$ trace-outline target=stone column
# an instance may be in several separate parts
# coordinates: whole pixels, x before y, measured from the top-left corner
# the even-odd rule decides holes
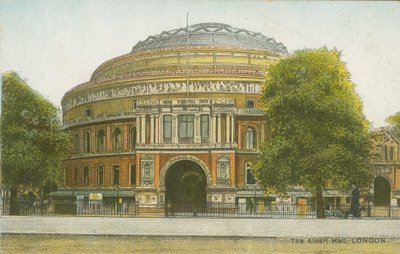
[[[160,171],[160,155],[158,154],[154,156],[154,177],[153,181],[154,181],[153,185],[158,188],[160,185],[160,175],[159,177]]]
[[[220,144],[222,140],[221,133],[222,135],[221,126],[221,114],[218,114],[217,119],[218,117],[217,130],[218,128],[217,133],[217,143],[219,143]]]
[[[154,143],[155,135],[154,136],[155,128],[155,122],[154,115],[151,115],[150,122],[150,143],[152,144]]]
[[[211,136],[211,141],[212,143],[216,143],[216,137],[217,127],[216,129],[217,123],[216,114],[213,114],[212,117],[212,121]]]
[[[136,118],[136,143],[139,144],[141,143],[141,120],[140,122],[141,118],[140,115],[137,115]]]
[[[164,143],[163,138],[163,116],[161,115],[159,119],[159,135],[158,133],[159,137],[159,143]]]
[[[200,131],[200,115],[198,114],[196,114],[194,118],[194,143],[199,143],[201,142]]]
[[[160,128],[159,117],[157,116],[155,116],[155,131],[154,129],[155,137],[155,142],[153,143],[160,143],[159,137],[160,135],[160,131],[158,130],[160,130],[159,126]]]
[[[129,134],[129,127],[127,123],[124,123],[123,128],[123,149],[124,151],[128,151],[129,150],[128,146]]]
[[[241,132],[242,127],[239,122],[238,127],[238,148],[241,149],[242,149],[242,132],[241,134],[242,130]]]
[[[231,143],[231,138],[230,140],[231,135],[230,134],[231,128],[230,124],[231,126],[231,116],[232,115],[228,114],[226,116],[226,143],[229,144]]]
[[[146,143],[146,117],[147,116],[143,115],[141,117],[141,143],[144,144]]]
[[[136,186],[140,186],[141,184],[141,156],[142,155],[138,154],[136,156]]]
[[[90,148],[91,153],[96,153],[97,147],[96,132],[95,128],[92,128],[91,131],[90,135],[91,137],[91,150]]]
[[[212,157],[211,164],[212,162],[211,167],[211,177],[212,179],[211,184],[212,186],[216,186],[217,182],[217,156],[216,154],[212,154],[211,159]]]
[[[232,113],[231,118],[231,142],[234,143],[235,135],[235,117]]]
[[[236,155],[235,153],[231,153],[230,156],[230,186],[234,187],[236,183]]]
[[[78,133],[79,139],[79,146],[78,150],[79,148],[78,154],[82,154],[83,150],[83,131],[81,128],[78,132],[80,133]]]
[[[177,117],[178,119],[177,115],[173,115],[172,118],[172,143],[177,144],[178,142],[178,128]]]
[[[111,150],[111,127],[108,123],[106,129],[106,137],[105,150],[106,152],[110,152]]]

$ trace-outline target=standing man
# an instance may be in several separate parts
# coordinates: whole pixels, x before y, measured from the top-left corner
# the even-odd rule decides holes
[[[359,202],[360,194],[358,189],[353,183],[352,188],[351,194],[350,196],[351,208],[351,212],[353,216],[353,218],[358,218],[359,216],[359,210],[360,206]]]

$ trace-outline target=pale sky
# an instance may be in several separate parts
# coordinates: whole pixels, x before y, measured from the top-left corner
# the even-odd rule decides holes
[[[148,36],[158,34],[165,30],[170,30],[186,26],[186,13],[189,12],[189,25],[205,22],[219,22],[261,33],[283,43],[291,53],[297,49],[321,47],[325,45],[329,48],[335,47],[343,52],[343,59],[347,64],[357,91],[364,103],[364,112],[368,120],[372,122],[374,127],[385,126],[385,117],[400,111],[400,2],[355,2],[315,1],[293,2],[258,1],[200,1],[129,1],[125,0],[105,1],[71,0],[13,1],[0,0],[0,73],[10,70],[17,71],[32,87],[58,106],[64,93],[73,87],[89,80],[92,73],[100,64],[109,59],[129,52],[138,41],[145,40]]]

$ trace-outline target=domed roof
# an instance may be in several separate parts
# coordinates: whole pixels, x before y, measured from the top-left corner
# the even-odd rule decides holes
[[[245,29],[241,29],[220,23],[201,23],[190,26],[169,31],[165,31],[157,35],[149,36],[146,40],[138,42],[132,49],[132,53],[148,50],[166,48],[192,46],[210,45],[223,46],[228,46],[237,48],[254,49],[266,50],[281,54],[287,54],[287,48],[282,43],[278,43],[272,38],[267,37],[262,34],[249,31]]]

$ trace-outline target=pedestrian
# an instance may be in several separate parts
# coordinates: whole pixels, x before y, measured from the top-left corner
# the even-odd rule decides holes
[[[351,213],[353,216],[353,218],[358,218],[359,216],[360,204],[359,202],[360,194],[358,189],[353,183],[352,187],[351,196],[350,194],[351,209]]]

